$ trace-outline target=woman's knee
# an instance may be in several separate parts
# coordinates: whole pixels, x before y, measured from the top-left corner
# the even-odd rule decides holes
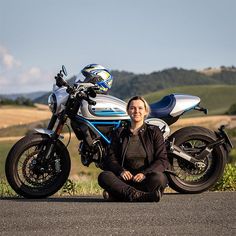
[[[98,183],[101,187],[105,187],[103,186],[106,185],[107,181],[108,183],[110,179],[114,177],[114,173],[110,171],[105,171],[101,172],[98,176]]]
[[[156,173],[151,173],[148,177],[147,179],[152,183],[156,183],[158,186],[162,186],[164,188],[167,186],[168,182],[168,180],[165,174],[161,172],[154,172]]]

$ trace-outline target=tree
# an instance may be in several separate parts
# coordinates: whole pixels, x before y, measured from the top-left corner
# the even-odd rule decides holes
[[[234,104],[232,104],[229,109],[226,113],[228,115],[236,115],[236,103]]]

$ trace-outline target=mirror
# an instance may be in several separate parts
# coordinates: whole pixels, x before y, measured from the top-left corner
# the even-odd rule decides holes
[[[67,71],[65,66],[63,64],[62,67],[62,71],[65,76],[67,76]]]

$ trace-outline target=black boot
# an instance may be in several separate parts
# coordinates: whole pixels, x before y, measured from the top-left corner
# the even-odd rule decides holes
[[[126,190],[126,198],[128,201],[141,202],[159,202],[161,197],[161,194],[159,190],[158,190],[151,192],[145,192],[134,189],[136,188],[131,187],[130,188]]]
[[[105,190],[103,192],[103,197],[106,201],[115,202],[119,201],[119,199],[115,198],[112,194]]]

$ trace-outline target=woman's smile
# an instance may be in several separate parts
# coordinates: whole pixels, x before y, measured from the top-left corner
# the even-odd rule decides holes
[[[139,126],[142,125],[147,114],[147,110],[146,110],[144,102],[141,100],[132,100],[127,111],[129,115],[131,118],[131,123]]]

